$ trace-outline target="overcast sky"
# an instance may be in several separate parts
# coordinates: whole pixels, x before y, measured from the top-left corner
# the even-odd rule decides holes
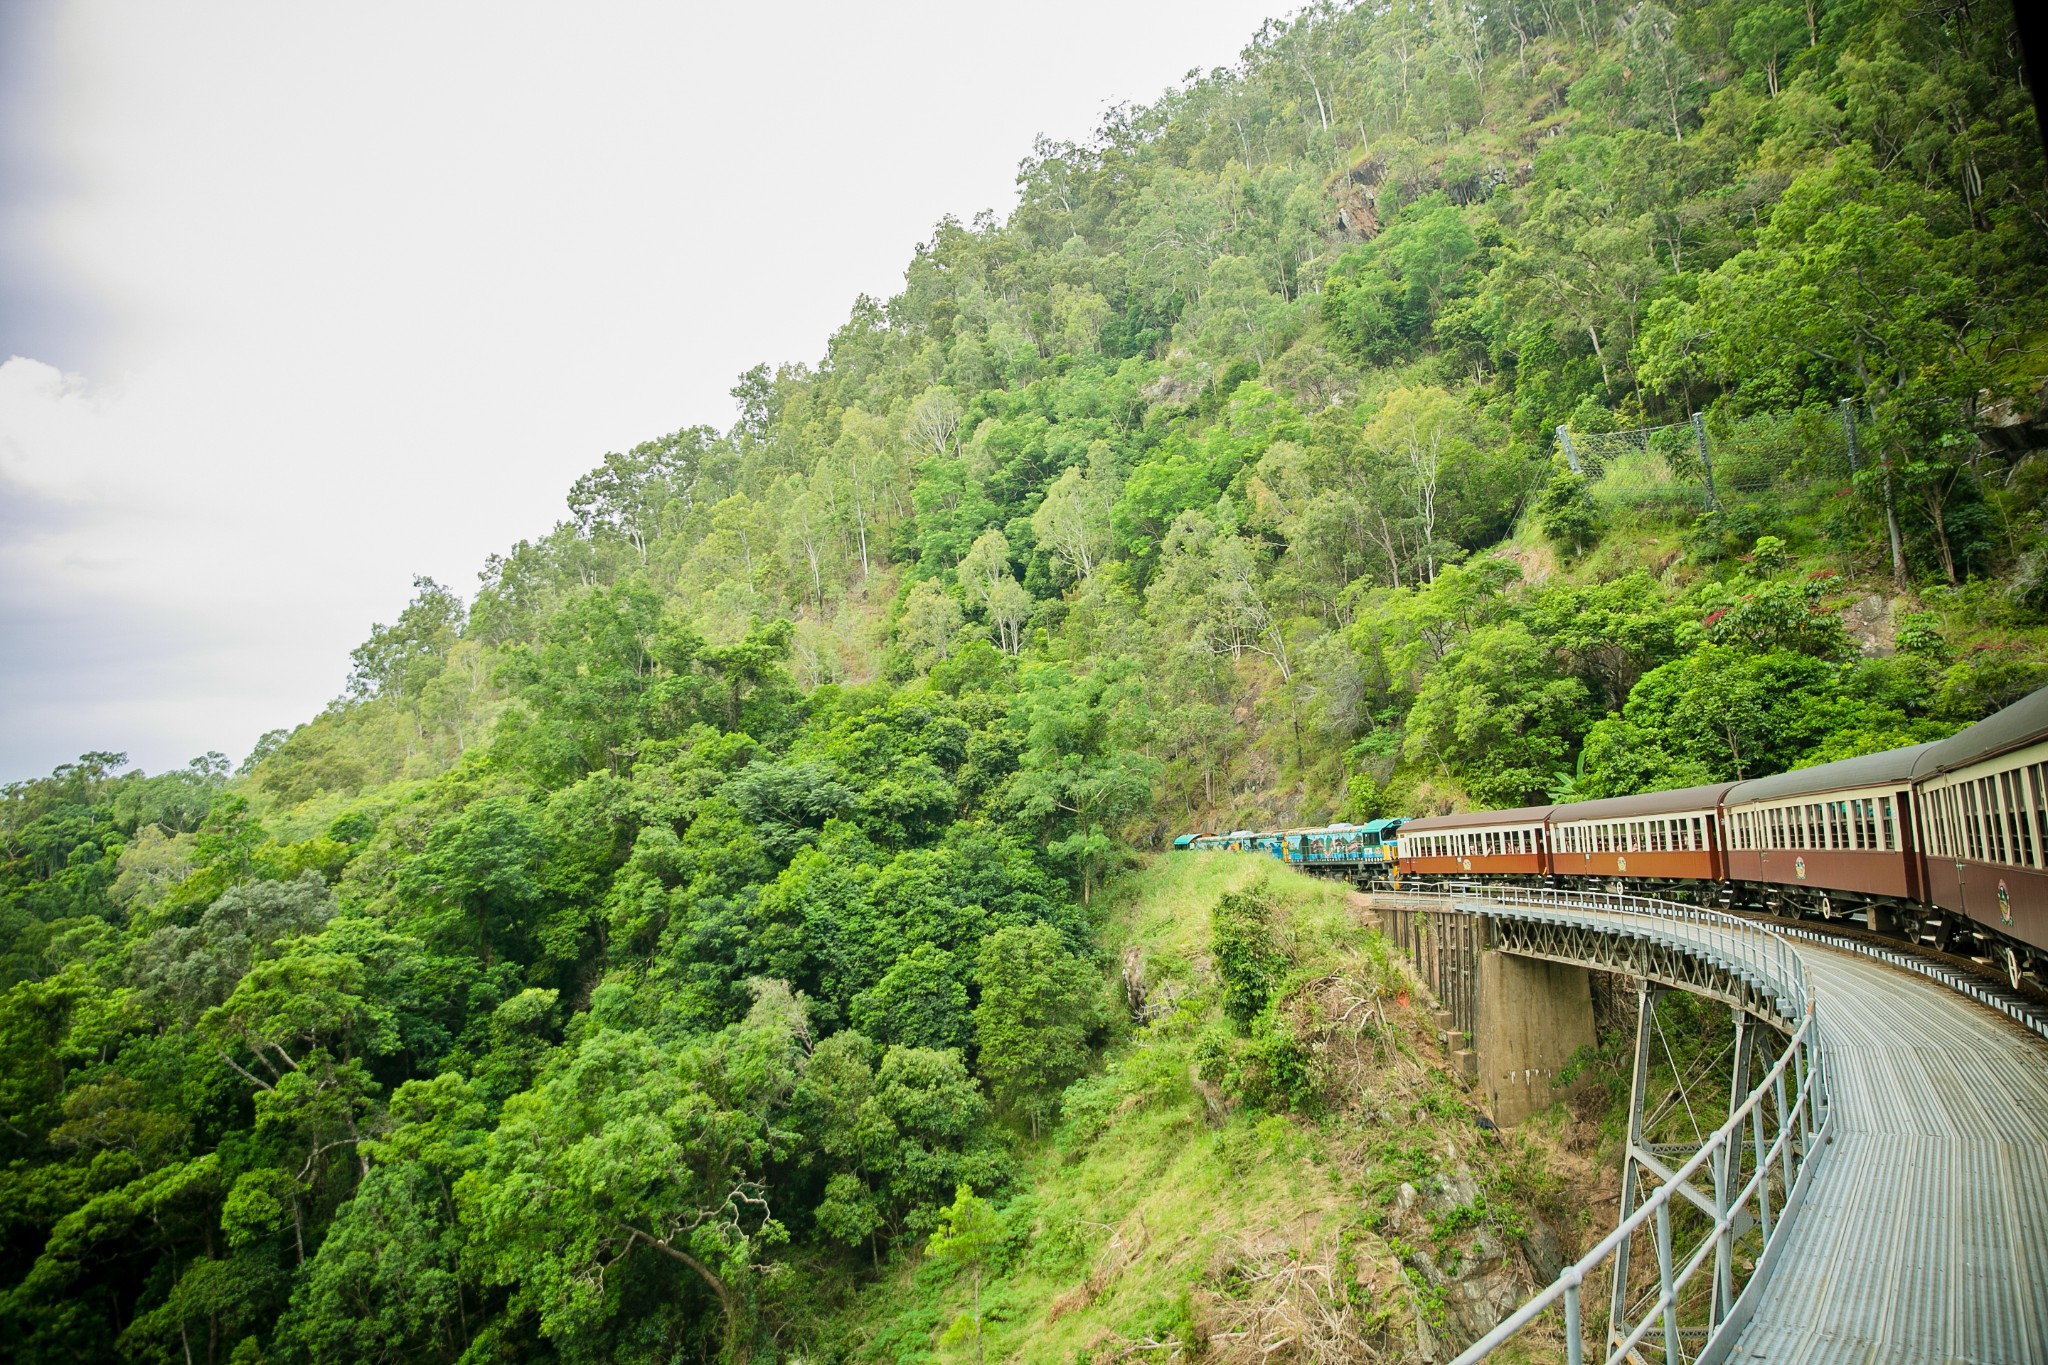
[[[1230,64],[1269,8],[1258,0],[1035,0],[1034,4],[570,4],[12,3],[0,8],[0,358],[0,509],[0,780],[36,775],[89,749],[121,749],[152,772],[213,748],[239,759],[262,731],[307,720],[340,689],[351,648],[403,606],[416,572],[471,593],[485,555],[554,524],[569,482],[608,451],[695,422],[729,425],[733,378],[757,361],[815,360],[857,293],[894,294],[913,247],[942,215],[1010,208],[1015,167],[1038,133],[1082,139],[1109,102],[1152,99],[1191,68]]]

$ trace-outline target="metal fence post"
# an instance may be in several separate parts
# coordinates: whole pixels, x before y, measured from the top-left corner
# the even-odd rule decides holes
[[[1560,424],[1555,431],[1561,448],[1567,460],[1569,467],[1573,472],[1583,474],[1583,468],[1578,459],[1566,427]]]
[[[1710,508],[1718,508],[1709,445],[1702,414],[1695,412],[1691,419],[1702,468],[1707,502]]]

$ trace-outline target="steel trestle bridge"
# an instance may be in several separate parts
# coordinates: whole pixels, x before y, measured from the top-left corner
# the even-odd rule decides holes
[[[1376,901],[1430,907],[1440,934],[1445,911],[1477,924],[1455,935],[1462,946],[1629,975],[1641,981],[1621,1204],[1615,1230],[1457,1359],[1479,1361],[1516,1337],[1557,1338],[1569,1362],[2048,1361],[2048,1044],[2005,1017],[1929,979],[1855,953],[1792,942],[1766,924],[1698,907],[1631,896],[1474,884],[1376,897]],[[1713,1000],[1732,1009],[1734,1039],[1711,1067],[1714,1100],[1704,1098],[1701,1067],[1664,1035],[1654,998],[1667,989]]]

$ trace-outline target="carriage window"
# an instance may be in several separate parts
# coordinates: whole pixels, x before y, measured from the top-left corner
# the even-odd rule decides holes
[[[2007,815],[2009,861],[2016,865],[2031,865],[2033,861],[2031,831],[2028,820],[2025,796],[2025,777],[2022,770],[2012,769],[2000,775],[2001,793]]]
[[[1883,848],[1888,851],[1895,850],[1897,846],[1894,819],[1893,798],[1889,795],[1878,798],[1883,835]]]
[[[1994,778],[1986,777],[1978,780],[1979,795],[1986,827],[1986,852],[1991,861],[2006,862],[2004,833],[2001,820],[1997,788]]]
[[[2036,847],[2039,851],[2035,863],[2036,867],[2048,867],[2048,764],[2034,764],[2028,770],[2032,795],[2033,824]]]
[[[1992,777],[1979,778],[1976,784],[1984,823],[1986,828],[1985,849],[1988,861],[2006,862],[1996,785]]]
[[[1964,819],[1964,841],[1960,855],[1975,859],[1982,859],[1982,838],[1977,816],[1977,805],[1973,783],[1963,783],[1959,788]]]
[[[2006,865],[2013,861],[2013,845],[2010,832],[2005,829],[2005,794],[1999,790],[1998,778],[1985,778],[1985,810],[1991,814],[1991,832],[1993,844],[1999,851],[1999,862]]]

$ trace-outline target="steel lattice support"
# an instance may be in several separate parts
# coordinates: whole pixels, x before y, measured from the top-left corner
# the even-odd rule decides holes
[[[1571,1365],[1587,1358],[1582,1295],[1594,1274],[1607,1274],[1606,1360],[1708,1365],[1723,1359],[1747,1321],[1801,1198],[1812,1155],[1827,1126],[1826,1075],[1816,1048],[1811,985],[1795,950],[1771,930],[1713,910],[1631,896],[1473,885],[1409,896],[1381,913],[1437,989],[1456,981],[1465,958],[1491,951],[1626,974],[1640,982],[1619,1226],[1558,1279],[1458,1358],[1460,1363],[1479,1360],[1550,1310],[1561,1310]],[[1694,1046],[1675,1047],[1660,1021],[1656,1000],[1672,990],[1717,1001],[1732,1009],[1732,1037],[1712,1055]],[[1774,1057],[1766,1041],[1784,1039]]]

